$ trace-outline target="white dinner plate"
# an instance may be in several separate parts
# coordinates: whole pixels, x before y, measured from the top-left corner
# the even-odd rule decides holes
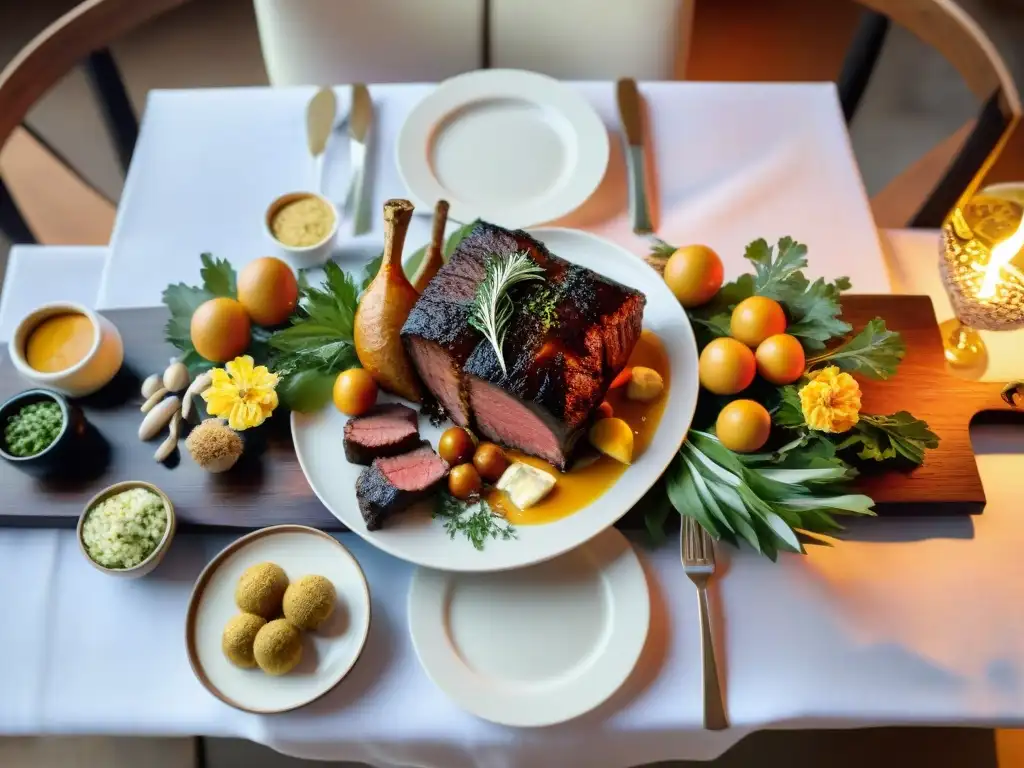
[[[419,568],[413,576],[408,601],[410,632],[417,655],[428,676],[463,709],[484,719],[511,726],[545,726],[572,719],[600,705],[621,687],[636,665],[646,641],[650,616],[650,600],[645,573],[630,543],[613,527],[576,550],[542,564],[504,574],[468,575]]]
[[[283,712],[304,706],[330,691],[345,677],[362,652],[370,624],[370,601],[367,583],[358,562],[334,537],[315,529],[297,525],[279,525],[258,530],[231,543],[210,562],[198,578],[189,601],[186,622],[186,643],[190,664],[199,681],[216,697],[239,710],[261,714]],[[338,601],[330,618],[314,632],[303,632],[303,658],[293,671],[283,676],[269,676],[257,669],[240,669],[229,662],[221,650],[223,628],[230,618],[240,612],[234,601],[235,586],[244,569],[267,560],[282,567],[291,581],[310,574],[323,575],[334,584]]]
[[[381,530],[368,531],[358,507],[354,485],[363,467],[348,462],[344,456],[343,434],[346,417],[329,404],[314,414],[291,413],[292,436],[298,460],[315,494],[338,519],[373,545],[397,557],[423,566],[456,571],[495,571],[526,566],[554,557],[582,544],[619,520],[661,476],[681,445],[693,418],[698,390],[696,342],[687,316],[660,276],[640,258],[597,236],[574,230],[550,228],[529,232],[553,253],[641,291],[647,296],[643,326],[658,334],[669,359],[671,381],[662,418],[650,444],[609,490],[589,505],[571,515],[545,525],[518,525],[516,540],[489,540],[482,551],[475,550],[461,535],[451,540],[439,521],[431,520],[429,503],[392,517]],[[446,422],[437,427],[420,418],[420,433],[436,450],[441,433],[452,424]],[[383,395],[381,401],[398,400]]]
[[[552,228],[531,230],[530,234],[547,246],[552,253],[642,291],[647,297],[643,325],[658,335],[669,358],[671,383],[660,424],[649,446],[601,497],[573,514],[545,525],[518,525],[515,540],[490,540],[478,551],[464,537],[449,538],[440,521],[431,520],[429,502],[394,517],[380,530],[368,531],[358,507],[354,486],[363,466],[349,463],[344,456],[343,434],[346,417],[329,404],[316,414],[291,413],[292,438],[299,463],[315,494],[341,522],[373,545],[397,557],[419,565],[451,571],[495,571],[523,567],[554,557],[582,544],[619,520],[663,474],[685,438],[695,411],[698,390],[696,342],[687,316],[660,276],[640,258],[613,243],[582,231]],[[452,424],[445,422],[436,427],[421,417],[420,433],[436,450],[441,433]],[[379,401],[398,401],[395,397],[383,394]]]
[[[431,211],[439,198],[449,201],[451,218],[466,222],[480,218],[514,230],[548,222],[570,213],[589,198],[603,178],[609,157],[609,135],[599,116],[585,99],[566,85],[544,75],[519,70],[495,69],[466,73],[446,80],[412,109],[400,131],[396,147],[396,161],[399,172],[416,205]]]

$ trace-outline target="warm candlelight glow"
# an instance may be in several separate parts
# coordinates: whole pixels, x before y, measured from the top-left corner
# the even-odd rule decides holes
[[[982,282],[977,294],[978,299],[990,299],[994,297],[1001,278],[1001,272],[1011,261],[1024,246],[1024,219],[1022,219],[1015,233],[1010,237],[991,249],[991,253]]]

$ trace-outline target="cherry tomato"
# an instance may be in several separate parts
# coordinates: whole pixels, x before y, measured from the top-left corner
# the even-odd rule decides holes
[[[735,400],[726,405],[720,412],[716,422],[716,434],[724,446],[736,452],[747,453],[759,450],[768,439],[771,428],[771,420],[768,411],[760,404],[751,400]]]
[[[333,401],[338,410],[350,416],[358,416],[364,414],[375,404],[378,391],[378,385],[369,372],[361,368],[355,368],[341,372],[337,377],[333,387]]]
[[[753,352],[740,342],[728,337],[721,337],[713,340],[702,350],[699,360],[699,379],[702,386],[715,394],[724,395],[736,394],[751,385],[756,373],[756,365]]]
[[[505,454],[499,446],[488,442],[481,442],[474,453],[472,462],[481,477],[485,480],[492,483],[496,482],[508,467],[509,463]]]
[[[804,350],[799,340],[793,336],[786,334],[777,334],[767,338],[758,345],[755,354],[758,372],[763,378],[776,385],[783,385],[793,383],[803,375],[806,366]]]
[[[440,438],[438,450],[439,455],[452,467],[470,461],[473,455],[474,449],[473,439],[463,427],[452,427],[445,431]]]
[[[473,464],[465,463],[451,468],[448,480],[449,490],[452,495],[461,500],[465,500],[478,493],[482,485],[481,478]]]
[[[730,326],[730,336],[753,348],[770,336],[783,333],[786,328],[786,319],[782,306],[774,300],[760,296],[751,296],[738,304],[732,312]]]
[[[714,250],[704,245],[688,245],[677,249],[669,258],[665,265],[664,278],[667,285],[682,305],[687,308],[699,306],[711,300],[722,286],[724,273],[722,262]]]

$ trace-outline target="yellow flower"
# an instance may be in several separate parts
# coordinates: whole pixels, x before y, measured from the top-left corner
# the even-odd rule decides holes
[[[811,429],[834,433],[844,433],[858,423],[861,404],[861,393],[858,383],[849,373],[841,372],[834,365],[812,373],[810,380],[799,392],[801,407],[806,423]]]
[[[269,417],[278,404],[278,396],[275,390],[279,377],[264,366],[254,366],[253,357],[245,355],[226,363],[223,369],[217,368],[211,371],[212,385],[202,393],[209,415],[228,419],[228,424],[232,429],[239,431],[258,426]]]

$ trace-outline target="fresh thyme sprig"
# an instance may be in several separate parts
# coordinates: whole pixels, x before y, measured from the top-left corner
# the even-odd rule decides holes
[[[469,324],[481,332],[494,348],[503,374],[507,373],[502,350],[507,327],[513,315],[514,305],[507,292],[516,284],[531,280],[541,280],[545,271],[531,260],[527,252],[519,251],[505,257],[493,256],[487,262],[485,276],[477,290],[470,313]]]
[[[443,520],[445,530],[452,540],[460,533],[466,537],[478,551],[482,551],[487,539],[513,540],[517,538],[517,533],[514,527],[500,515],[493,511],[487,501],[481,498],[474,502],[463,502],[446,493],[442,492],[439,496],[432,516]]]

